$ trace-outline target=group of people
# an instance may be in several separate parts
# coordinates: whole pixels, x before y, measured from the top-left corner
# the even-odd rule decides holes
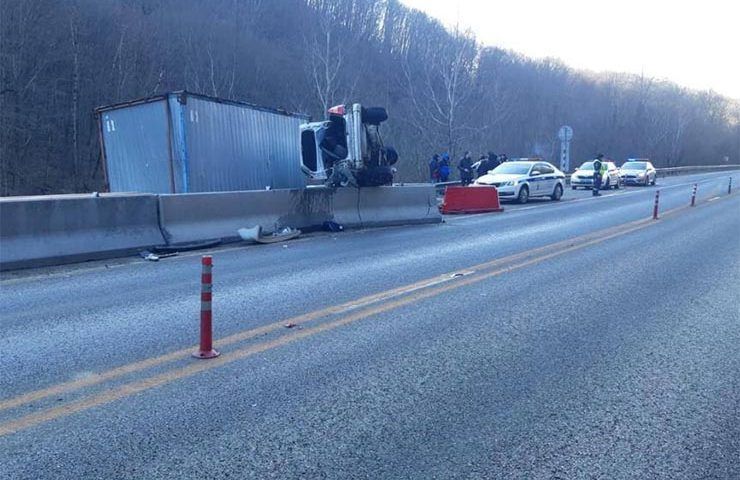
[[[508,157],[504,154],[498,155],[493,152],[486,154],[481,154],[477,162],[474,163],[470,151],[466,151],[461,159],[458,161],[457,168],[459,172],[462,185],[467,185],[471,184],[476,176],[479,177],[496,168],[502,163],[507,161]],[[448,182],[451,172],[451,164],[449,154],[445,152],[441,156],[435,153],[429,162],[430,181],[434,183]]]

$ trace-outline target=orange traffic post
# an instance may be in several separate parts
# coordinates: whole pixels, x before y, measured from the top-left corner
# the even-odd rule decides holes
[[[200,340],[199,351],[193,353],[194,358],[207,359],[218,357],[220,353],[213,349],[212,320],[212,256],[208,255],[202,256],[201,291],[200,330]]]

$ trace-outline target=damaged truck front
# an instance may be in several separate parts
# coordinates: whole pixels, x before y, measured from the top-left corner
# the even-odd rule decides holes
[[[384,146],[379,127],[388,118],[386,110],[378,107],[366,108],[354,103],[351,107],[343,105],[335,106],[328,110],[328,119],[320,122],[313,122],[301,125],[302,169],[310,178],[324,183],[332,187],[345,186],[364,187],[392,184],[395,171],[394,165],[399,159],[394,147]]]

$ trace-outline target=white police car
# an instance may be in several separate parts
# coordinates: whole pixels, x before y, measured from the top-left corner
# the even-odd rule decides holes
[[[561,199],[565,186],[565,174],[549,163],[538,160],[517,160],[505,162],[477,179],[473,185],[486,186],[495,186],[501,199],[509,199],[516,200],[520,203],[526,203],[530,197],[549,197],[553,200],[557,201]]]

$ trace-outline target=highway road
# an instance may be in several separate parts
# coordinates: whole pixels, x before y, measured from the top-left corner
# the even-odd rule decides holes
[[[567,191],[563,201],[507,205],[504,213],[447,217],[445,224],[307,235],[284,245],[226,246],[212,251],[214,266],[214,325],[220,357],[208,361],[191,358],[197,342],[201,251],[153,262],[127,259],[5,274],[0,282],[0,479],[99,479],[482,478],[560,479],[591,478],[738,479],[740,471],[740,194],[727,195],[727,172],[660,179],[657,187],[622,189],[591,199],[590,192]],[[661,190],[661,219],[651,220],[655,189]],[[699,184],[697,207],[688,207],[692,183]]]

